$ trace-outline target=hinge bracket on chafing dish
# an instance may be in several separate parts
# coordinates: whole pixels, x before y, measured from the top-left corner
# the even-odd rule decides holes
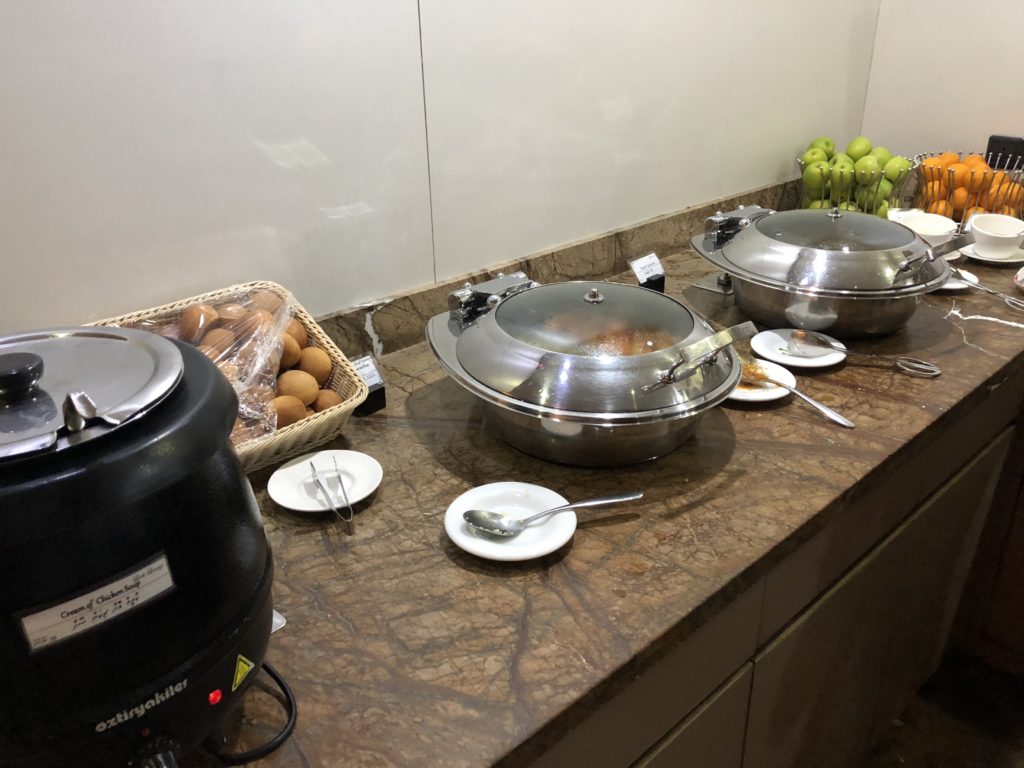
[[[756,205],[741,206],[737,209],[726,213],[718,211],[713,215],[705,219],[705,243],[709,248],[714,249],[720,248],[741,231],[760,218],[775,213],[773,209],[766,209]]]
[[[500,273],[493,279],[477,284],[465,283],[463,287],[449,293],[448,302],[450,318],[458,324],[460,328],[464,328],[479,317],[492,309],[505,298],[528,289],[540,285],[527,277],[522,271],[506,275]]]

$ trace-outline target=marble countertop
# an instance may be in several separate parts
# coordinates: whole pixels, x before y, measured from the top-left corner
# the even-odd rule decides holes
[[[384,480],[373,497],[357,505],[355,535],[348,536],[327,518],[305,519],[278,507],[265,494],[267,471],[253,477],[276,559],[275,604],[289,623],[273,637],[268,658],[295,688],[301,710],[295,735],[261,766],[470,766],[523,764],[550,740],[579,721],[602,689],[632,661],[654,652],[665,637],[685,635],[775,564],[787,548],[825,525],[837,501],[962,400],[982,396],[983,384],[1024,364],[1024,314],[1016,314],[994,297],[974,292],[928,295],[905,330],[884,339],[850,343],[857,350],[882,354],[910,354],[938,363],[944,374],[936,380],[916,379],[870,363],[796,373],[800,388],[856,421],[854,431],[837,427],[794,398],[758,405],[727,404],[708,413],[691,442],[658,461],[617,469],[579,469],[542,462],[505,445],[485,430],[476,401],[443,373],[424,342],[382,358],[389,402],[385,411],[349,420],[344,437],[330,446],[368,452],[383,465]],[[539,483],[571,499],[640,488],[647,496],[629,508],[641,514],[605,524],[583,522],[570,543],[552,555],[524,564],[493,564],[458,550],[443,533],[443,515],[450,502],[470,487],[505,480]],[[730,300],[691,285],[714,269],[689,250],[666,258],[667,290],[719,326],[743,320]],[[254,703],[244,713],[253,742],[270,735],[280,723]],[[968,264],[985,284],[1013,294],[1012,269]]]

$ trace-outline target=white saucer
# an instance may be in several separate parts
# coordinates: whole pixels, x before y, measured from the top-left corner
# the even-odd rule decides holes
[[[972,259],[986,263],[993,264],[1019,264],[1024,263],[1024,249],[1018,249],[1007,258],[993,258],[980,255],[975,250],[974,244],[972,244],[960,249],[960,253]]]
[[[383,476],[382,467],[374,458],[360,452],[344,450],[327,450],[307,454],[286,463],[273,473],[268,481],[267,490],[272,499],[281,506],[299,512],[328,512],[329,507],[313,480],[309,464],[312,460],[318,473],[344,509],[342,493],[338,485],[339,475],[350,503],[354,504],[369,496],[379,485]],[[338,474],[335,473],[334,459],[337,460]]]
[[[729,394],[729,399],[744,402],[766,402],[782,398],[790,394],[787,389],[771,384],[767,384],[762,387],[741,384]],[[795,376],[786,368],[766,360],[762,360],[755,363],[771,378],[791,386],[796,386]]]
[[[973,285],[978,284],[979,280],[975,274],[963,269],[959,269],[960,273],[964,276],[964,280],[959,279],[954,277],[949,279],[941,286],[935,290],[939,292],[944,291],[959,291],[968,289]]]
[[[788,367],[805,368],[821,368],[835,365],[843,361],[846,357],[846,353],[839,350],[812,357],[807,357],[790,354],[785,351],[793,329],[778,329],[760,332],[750,340],[751,349],[759,356],[765,359]],[[845,344],[823,333],[820,335],[845,349]]]
[[[483,558],[499,561],[520,561],[534,559],[554,552],[570,540],[576,528],[577,518],[573,510],[556,513],[532,523],[519,535],[508,538],[490,538],[485,534],[479,534],[469,527],[462,517],[464,511],[474,508],[506,512],[522,517],[568,503],[567,499],[549,489],[536,485],[518,482],[498,482],[472,488],[455,499],[447,509],[444,522],[445,530],[452,542],[465,551]]]

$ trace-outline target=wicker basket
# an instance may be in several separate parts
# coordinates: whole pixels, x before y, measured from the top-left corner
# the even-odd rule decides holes
[[[275,464],[340,435],[354,409],[366,399],[368,392],[366,385],[351,363],[311,316],[294,298],[288,290],[273,282],[257,281],[238,285],[192,297],[161,306],[95,322],[90,325],[116,326],[133,325],[145,320],[176,315],[189,306],[198,303],[216,304],[242,292],[269,291],[290,303],[295,317],[307,331],[312,344],[326,352],[332,363],[332,373],[323,386],[338,393],[343,402],[270,434],[235,445],[235,449],[246,473]]]

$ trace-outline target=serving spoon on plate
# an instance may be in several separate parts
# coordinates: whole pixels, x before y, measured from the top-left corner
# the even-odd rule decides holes
[[[616,504],[636,500],[643,497],[643,492],[635,491],[627,493],[593,498],[556,507],[522,518],[504,513],[485,510],[471,509],[463,512],[463,518],[470,527],[491,535],[503,537],[516,536],[524,530],[530,522],[544,516],[572,509]]]

